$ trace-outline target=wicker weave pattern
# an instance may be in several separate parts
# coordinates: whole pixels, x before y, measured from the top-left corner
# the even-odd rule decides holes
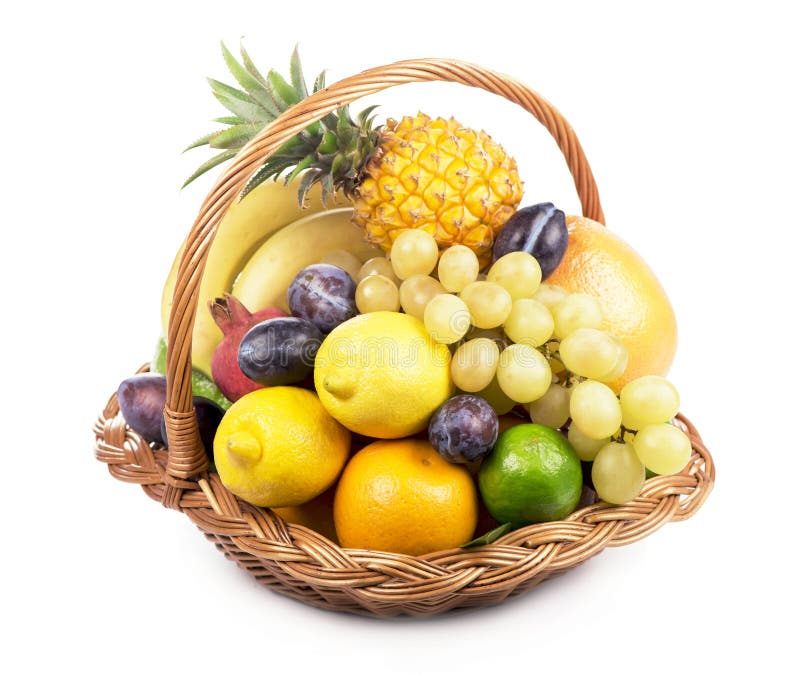
[[[686,519],[699,509],[713,486],[715,466],[696,429],[681,415],[677,421],[689,434],[694,452],[691,461],[680,474],[649,479],[637,500],[619,507],[599,503],[576,512],[563,521],[531,525],[508,534],[491,545],[467,550],[455,549],[417,557],[374,551],[343,549],[307,528],[287,523],[267,509],[258,508],[237,499],[221,483],[217,475],[206,471],[208,466],[191,409],[191,338],[200,280],[217,224],[263,160],[293,135],[340,106],[398,84],[425,81],[449,81],[477,87],[507,98],[531,113],[551,133],[565,156],[586,216],[604,222],[597,189],[586,158],[571,127],[547,101],[520,83],[472,64],[432,59],[401,62],[367,71],[341,81],[309,97],[283,114],[243,148],[206,198],[188,238],[178,274],[168,336],[166,421],[170,452],[148,444],[126,426],[114,394],[95,424],[95,454],[118,480],[141,485],[147,495],[166,506],[184,512],[226,556],[271,589],[319,607],[377,616],[437,614],[455,608],[499,603],[581,563],[609,546],[620,546],[644,538],[668,522]]]
[[[286,522],[269,510],[258,508],[236,498],[221,483],[214,472],[194,481],[175,480],[167,472],[167,451],[151,446],[125,426],[114,394],[94,425],[96,458],[108,464],[111,475],[124,482],[140,484],[148,496],[169,507],[183,511],[225,555],[270,589],[322,608],[383,617],[405,614],[417,616],[433,615],[456,608],[497,604],[565,571],[601,552],[605,547],[622,546],[646,537],[669,521],[686,520],[700,508],[714,485],[714,464],[695,427],[680,414],[677,421],[690,437],[694,454],[681,474],[648,479],[639,498],[621,507],[598,503],[573,513],[564,521],[531,525],[510,533],[491,545],[466,550],[454,549],[417,557],[375,551],[343,549],[312,530]]]

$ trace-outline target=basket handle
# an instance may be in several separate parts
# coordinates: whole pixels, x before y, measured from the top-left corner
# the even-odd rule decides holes
[[[317,120],[360,97],[373,94],[399,84],[429,81],[453,82],[479,88],[503,97],[529,111],[553,136],[562,152],[573,177],[584,215],[599,222],[604,220],[597,189],[590,167],[574,131],[557,110],[537,93],[508,77],[474,64],[442,59],[421,59],[404,61],[371,69],[339,81],[299,102],[268,125],[241,150],[219,179],[203,203],[188,237],[179,266],[168,328],[166,373],[167,381],[166,427],[169,452],[166,472],[173,480],[187,479],[207,469],[208,464],[199,435],[192,404],[191,341],[201,279],[209,250],[222,217],[242,192],[249,178],[262,163],[285,142]]]

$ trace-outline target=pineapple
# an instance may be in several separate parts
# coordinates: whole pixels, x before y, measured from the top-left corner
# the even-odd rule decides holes
[[[364,228],[367,239],[388,251],[397,235],[404,229],[423,229],[435,237],[441,248],[461,243],[472,249],[483,263],[489,263],[494,236],[514,212],[523,195],[515,160],[484,132],[469,129],[453,119],[432,119],[421,112],[377,127],[371,106],[352,119],[347,106],[332,113],[288,141],[254,173],[244,194],[265,180],[285,174],[287,184],[299,175],[298,199],[302,204],[311,185],[320,182],[324,199],[340,190],[353,202],[355,222]],[[224,150],[199,168],[186,183],[231,157],[268,122],[308,95],[297,50],[292,54],[290,83],[273,70],[264,78],[242,47],[242,65],[222,45],[224,59],[243,91],[210,79],[213,93],[235,116],[216,120],[230,126],[199,139],[190,148],[206,145]],[[315,80],[313,92],[324,87],[324,73]]]

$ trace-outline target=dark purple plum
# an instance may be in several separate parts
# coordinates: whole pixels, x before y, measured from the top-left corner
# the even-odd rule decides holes
[[[276,317],[260,322],[249,329],[242,338],[238,352],[238,364],[243,373],[249,378],[263,385],[271,386],[301,383],[313,370],[315,356],[323,339],[323,334],[314,324],[306,319],[297,317]]]
[[[356,315],[357,311],[355,300],[356,283],[342,268],[328,264],[315,264],[306,267],[299,272],[288,289],[288,305],[293,315],[310,321],[324,333],[328,333],[340,324]]]
[[[553,203],[542,203],[518,209],[506,222],[496,237],[493,249],[493,257],[495,261],[507,254],[516,251],[524,251],[534,256],[541,267],[543,280],[550,276],[561,261],[567,248],[568,236],[564,212],[554,207]]]
[[[428,432],[430,442],[440,455],[450,462],[462,464],[469,463],[484,457],[491,451],[498,437],[499,424],[497,414],[486,400],[475,395],[465,394],[455,396],[446,401],[434,414],[430,420]]]
[[[216,402],[201,396],[193,396],[193,403],[196,417],[198,422],[199,432],[206,454],[210,461],[214,460],[213,451],[213,443],[215,434],[225,412]],[[167,437],[165,420],[162,414],[160,432],[165,446],[167,443]]]
[[[129,427],[149,442],[164,443],[161,434],[161,419],[166,402],[166,378],[163,374],[141,373],[126,379],[119,385],[117,392],[120,410]]]

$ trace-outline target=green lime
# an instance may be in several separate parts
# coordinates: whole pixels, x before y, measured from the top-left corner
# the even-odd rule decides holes
[[[197,369],[193,368],[192,373],[192,394],[196,396],[201,396],[212,400],[226,411],[232,404],[221,392],[212,379]],[[158,342],[155,353],[151,362],[150,368],[153,373],[165,374],[166,370],[166,343],[163,337]]]
[[[490,514],[501,523],[510,522],[516,526],[532,523],[564,519],[577,507],[582,491],[582,471],[579,458],[568,440],[556,430],[537,424],[521,424],[507,429],[498,439],[493,451],[482,464],[478,478],[480,493]]]

